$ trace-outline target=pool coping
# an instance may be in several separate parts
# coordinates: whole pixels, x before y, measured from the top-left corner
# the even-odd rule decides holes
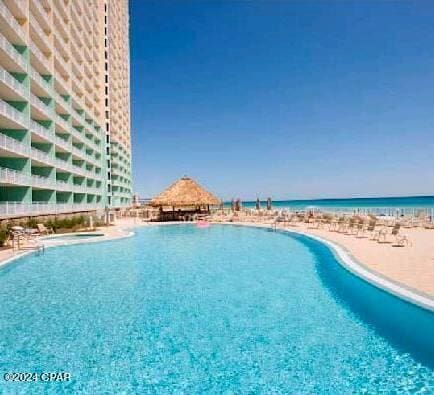
[[[417,306],[429,311],[434,312],[434,298],[418,290],[413,289],[401,283],[395,281],[372,270],[358,260],[345,248],[339,244],[318,236],[297,229],[290,229],[280,228],[275,230],[277,232],[298,234],[319,242],[328,247],[332,252],[341,266],[361,279],[380,289]],[[120,232],[119,234],[108,234],[94,239],[82,240],[74,240],[50,243],[43,246],[46,248],[80,244],[97,243],[116,240],[134,236],[135,232],[131,229],[138,227],[148,227],[187,224],[184,222],[167,222],[165,223],[149,223],[121,226],[116,230]],[[270,224],[249,223],[237,222],[219,222],[214,225],[230,225],[273,230]],[[10,257],[0,262],[0,270],[14,261],[23,257],[38,252],[33,250],[29,250]]]

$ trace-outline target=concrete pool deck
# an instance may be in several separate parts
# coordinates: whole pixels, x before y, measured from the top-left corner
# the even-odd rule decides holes
[[[411,241],[411,245],[403,247],[394,247],[389,243],[379,243],[366,238],[358,238],[354,236],[330,231],[323,229],[313,229],[304,224],[297,224],[297,226],[289,226],[281,230],[285,230],[312,236],[322,241],[330,242],[330,246],[336,251],[342,260],[351,260],[363,270],[368,270],[368,277],[356,272],[354,273],[395,294],[434,311],[434,230],[420,229],[422,228],[405,229],[405,233]],[[57,245],[106,241],[127,237],[132,235],[131,229],[136,227],[161,226],[163,223],[146,223],[134,218],[119,219],[114,226],[98,229],[99,234],[104,232],[104,236],[92,239],[63,242]],[[0,250],[0,267],[19,257],[31,252],[15,251],[11,249]],[[269,224],[241,222],[230,222],[225,224],[271,228]],[[374,276],[370,280],[369,272]],[[174,223],[164,223],[169,225]],[[50,243],[50,247],[55,245]],[[417,296],[420,300],[416,301]]]

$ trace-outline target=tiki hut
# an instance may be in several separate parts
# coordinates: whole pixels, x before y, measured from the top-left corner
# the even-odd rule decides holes
[[[210,206],[216,206],[221,204],[220,200],[202,187],[192,179],[188,177],[183,177],[171,185],[165,190],[150,201],[150,205],[159,208],[159,221],[178,220],[188,220],[197,214],[208,214],[210,211]]]

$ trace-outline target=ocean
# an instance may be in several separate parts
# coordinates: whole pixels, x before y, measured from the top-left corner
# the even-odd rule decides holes
[[[394,213],[399,210],[406,213],[423,209],[430,212],[434,209],[434,196],[419,196],[415,197],[391,197],[369,198],[330,199],[300,200],[292,200],[272,201],[272,209],[310,210],[321,209],[336,211],[354,211],[358,210],[389,213]],[[256,201],[243,201],[241,206],[249,208],[255,208]],[[266,208],[266,201],[261,201],[261,207]],[[231,203],[226,201],[225,206],[230,207]]]

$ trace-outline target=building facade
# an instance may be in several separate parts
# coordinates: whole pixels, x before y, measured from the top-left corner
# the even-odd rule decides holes
[[[129,104],[128,2],[124,0],[0,0],[0,217],[77,212],[131,204],[131,174]],[[111,49],[111,39],[117,41],[113,45],[120,48],[114,66],[108,53]],[[117,174],[122,163],[122,180]]]
[[[108,148],[107,152],[109,156],[107,164],[108,192],[108,198],[112,206],[118,207],[132,204],[131,159],[130,118],[130,74],[129,33],[128,29],[129,25],[128,0],[106,0],[104,5],[105,37],[105,124]]]

